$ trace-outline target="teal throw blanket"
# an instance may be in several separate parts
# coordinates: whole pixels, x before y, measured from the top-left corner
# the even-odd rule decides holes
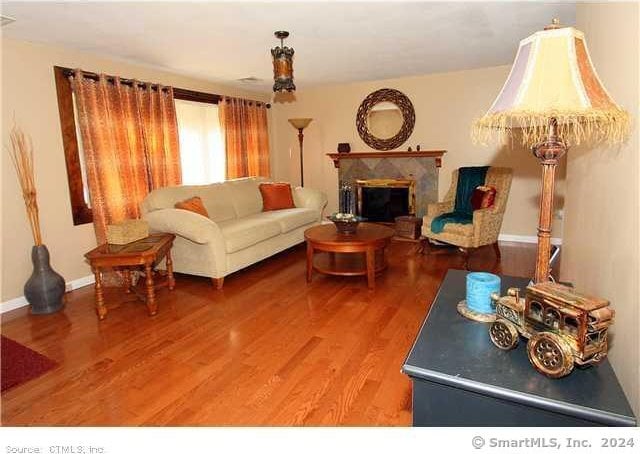
[[[464,167],[459,169],[455,203],[453,212],[445,213],[434,218],[431,224],[431,231],[434,233],[441,233],[447,223],[471,224],[473,219],[473,209],[471,203],[471,197],[475,188],[485,185],[486,173],[489,168],[487,165],[482,167]]]

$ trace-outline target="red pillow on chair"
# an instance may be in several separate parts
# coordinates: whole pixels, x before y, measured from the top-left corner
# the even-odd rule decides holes
[[[474,211],[480,209],[489,208],[493,206],[495,201],[496,191],[495,187],[485,186],[478,186],[473,192],[471,198],[471,204]]]

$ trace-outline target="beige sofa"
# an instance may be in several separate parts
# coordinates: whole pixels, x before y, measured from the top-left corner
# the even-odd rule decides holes
[[[152,191],[141,204],[142,216],[148,223],[151,231],[172,233],[176,235],[172,254],[174,271],[211,278],[218,289],[222,288],[225,276],[257,262],[304,241],[303,232],[311,226],[320,223],[327,200],[325,193],[312,189],[299,187],[292,190],[296,208],[263,212],[262,199],[258,184],[266,180],[262,178],[245,178],[209,185],[168,187]],[[208,218],[192,212],[174,208],[174,203],[199,195],[209,214]]]

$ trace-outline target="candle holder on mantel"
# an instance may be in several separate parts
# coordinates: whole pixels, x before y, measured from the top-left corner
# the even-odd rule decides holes
[[[356,208],[355,191],[354,187],[352,183],[343,181],[339,186],[339,213],[355,215],[356,213]]]
[[[353,184],[350,182],[344,181],[339,184],[339,212],[327,217],[327,219],[333,222],[336,227],[337,232],[341,234],[356,234],[359,223],[365,219],[356,215],[356,207],[355,192]]]

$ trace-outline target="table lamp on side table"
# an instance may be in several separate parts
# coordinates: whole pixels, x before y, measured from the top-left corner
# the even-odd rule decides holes
[[[627,113],[617,105],[607,92],[597,75],[590,58],[583,33],[573,28],[560,26],[557,18],[550,25],[521,41],[510,73],[500,93],[487,113],[475,122],[473,128],[474,139],[484,144],[492,135],[504,139],[517,129],[522,137],[522,144],[530,147],[542,166],[542,188],[538,232],[538,246],[534,282],[538,283],[550,280],[550,267],[549,262],[555,175],[557,163],[571,145],[602,142],[611,145],[623,142],[629,134],[629,118]]]

